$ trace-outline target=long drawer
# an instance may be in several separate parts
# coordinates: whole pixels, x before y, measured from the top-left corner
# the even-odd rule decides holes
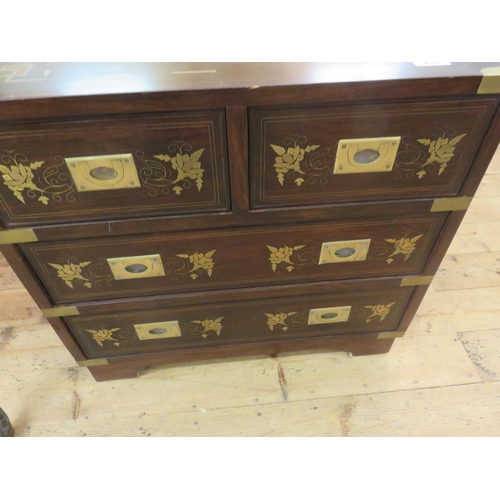
[[[255,208],[308,205],[354,201],[452,196],[458,193],[473,160],[497,104],[495,99],[472,100],[375,105],[306,107],[293,109],[275,108],[252,109],[250,116],[250,152],[251,206]]]
[[[27,243],[19,246],[56,304],[62,303],[166,294],[183,291],[199,291],[265,285],[299,283],[371,277],[413,275],[421,273],[447,216],[446,212],[397,219],[378,219],[337,223],[322,223],[260,228],[136,236],[54,242]]]
[[[400,319],[413,291],[412,287],[358,291],[354,287],[349,291],[325,293],[324,294],[193,306],[177,308],[166,308],[88,316],[76,316],[64,318],[66,323],[88,357],[93,358],[152,352],[190,347],[216,346],[281,339],[291,339],[387,331],[396,331]],[[134,303],[130,302],[130,309],[134,310]]]
[[[3,126],[0,130],[0,217],[4,226],[28,225],[128,218],[133,217],[229,211],[229,198],[225,114],[222,109],[202,112],[182,112],[123,119],[101,119],[66,122]]]

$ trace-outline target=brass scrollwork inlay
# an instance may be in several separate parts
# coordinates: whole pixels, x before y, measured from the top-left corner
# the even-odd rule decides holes
[[[207,319],[203,320],[195,320],[190,322],[196,324],[200,324],[204,328],[201,333],[201,338],[207,338],[208,336],[207,332],[214,331],[218,337],[221,333],[222,327],[222,321],[223,317],[220,317],[213,320]]]
[[[326,185],[329,175],[334,175],[334,166],[337,150],[337,141],[333,141],[327,146],[314,145],[303,147],[308,141],[306,136],[300,135],[295,138],[289,137],[283,140],[284,147],[274,144],[268,144],[277,155],[273,166],[277,174],[278,182],[284,187],[285,176],[292,179],[299,188],[304,182],[313,185],[318,178],[321,185]],[[397,181],[404,177],[408,179],[416,175],[420,180],[429,173],[437,172],[438,177],[444,172],[450,160],[454,157],[456,145],[468,134],[455,135],[454,130],[439,130],[434,133],[435,139],[425,138],[416,140],[417,144],[407,136],[403,138],[392,171]],[[429,147],[426,153],[419,144]]]
[[[373,313],[365,320],[367,324],[373,320],[371,319],[378,317],[380,320],[380,322],[383,321],[390,312],[391,308],[396,302],[394,302],[384,305],[383,304],[363,306],[369,310]]]
[[[56,165],[43,168],[43,173],[35,178],[35,172],[44,165],[45,161],[28,161],[26,155],[20,153],[14,154],[14,151],[7,151],[1,156],[0,173],[2,174],[3,184],[9,188],[17,199],[24,204],[26,203],[25,194],[28,198],[35,199],[45,205],[48,205],[50,199],[57,202],[62,201],[63,194],[66,201],[74,202],[75,198],[71,196],[74,191],[73,182],[70,175],[59,171],[59,167],[64,166],[64,160],[60,157],[55,158],[60,162]]]
[[[150,188],[150,196],[157,196],[160,191],[163,194],[169,194],[172,190],[176,195],[180,195],[183,190],[191,188],[193,180],[199,192],[203,185],[203,178],[204,170],[200,160],[205,148],[200,149],[191,153],[192,147],[190,144],[181,142],[176,140],[177,144],[170,144],[167,149],[169,154],[164,154],[154,155],[155,160],[145,158],[145,153],[141,151],[136,152],[136,157],[145,163],[146,167],[142,168],[139,173],[144,187]]]
[[[285,244],[283,244],[277,247],[266,245],[266,246],[270,252],[269,260],[271,264],[272,271],[276,272],[282,269],[291,272],[295,269],[308,269],[316,265],[317,265],[320,253],[320,246],[318,242],[316,242],[308,246],[304,245],[289,246]]]
[[[468,134],[463,134],[453,137],[446,137],[447,134],[453,135],[453,131],[438,131],[435,136],[439,134],[438,138],[434,140],[427,138],[417,140],[418,143],[428,147],[427,153],[423,153],[420,147],[415,145],[406,143],[407,137],[402,143],[406,148],[398,153],[396,166],[394,170],[399,172],[396,177],[398,179],[402,177],[402,172],[404,172],[406,178],[410,178],[415,174],[420,180],[426,175],[437,170],[437,176],[441,175],[447,167],[449,161],[455,156],[455,146]],[[405,162],[400,160],[410,160]],[[439,169],[435,168],[439,165]]]

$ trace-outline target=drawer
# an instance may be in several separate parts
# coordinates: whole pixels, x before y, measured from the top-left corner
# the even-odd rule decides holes
[[[146,235],[56,242],[23,243],[20,247],[55,303],[80,302],[95,300],[166,294],[185,291],[197,291],[265,285],[299,283],[370,277],[412,275],[421,273],[448,214],[436,212],[425,216],[332,223],[321,223],[246,229],[232,229],[202,232]]]
[[[229,211],[229,206],[225,115],[223,109],[204,112],[189,112],[122,119],[109,119],[23,125],[0,129],[0,214],[2,222],[6,227],[15,226],[139,217],[145,216]]]
[[[240,343],[282,339],[305,338],[396,330],[400,319],[414,289],[410,287],[392,289],[361,291],[355,290],[317,295],[268,299],[178,308],[167,308],[90,316],[73,316],[63,319],[89,358],[145,353],[189,347],[220,346]]]
[[[341,202],[450,196],[457,195],[468,171],[496,106],[495,99],[475,99],[459,101],[412,103],[403,104],[284,109],[279,108],[253,109],[250,115],[250,158],[251,206],[255,208],[325,204]]]

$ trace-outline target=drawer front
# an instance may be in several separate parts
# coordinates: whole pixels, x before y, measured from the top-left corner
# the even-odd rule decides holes
[[[19,126],[12,130],[0,130],[0,215],[5,226],[126,218],[143,216],[209,212],[229,210],[226,134],[224,110],[124,119],[92,120],[80,122]]]
[[[290,227],[270,227],[255,229],[214,231],[199,233],[139,236],[71,241],[62,243],[46,242],[24,244],[19,246],[56,303],[73,302],[164,294],[185,291],[198,291],[264,285],[336,280],[340,279],[420,274],[448,214],[434,213],[426,216],[387,220],[366,220],[362,222],[309,224]]]
[[[494,111],[496,104],[495,100],[479,99],[461,101],[382,105],[288,109],[252,109],[250,119],[251,175],[251,205],[255,208],[346,202],[351,201],[452,196],[458,193]]]
[[[160,351],[178,348],[212,346],[271,340],[386,331],[396,330],[400,319],[414,288],[406,288],[324,294],[316,296],[247,301],[236,303],[193,306],[170,310],[161,309],[94,316],[77,316],[64,319],[89,358]]]

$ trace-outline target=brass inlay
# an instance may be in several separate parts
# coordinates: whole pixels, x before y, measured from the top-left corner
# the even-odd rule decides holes
[[[190,154],[184,153],[183,148],[187,151],[191,150],[191,146],[187,144],[180,146],[174,146],[173,149],[177,149],[177,154],[173,155],[163,154],[155,155],[156,158],[166,163],[171,163],[171,167],[178,174],[175,180],[169,179],[168,185],[176,185],[171,189],[179,196],[184,188],[192,186],[189,180],[195,181],[198,191],[201,191],[203,184],[203,174],[205,170],[201,168],[201,162],[199,161],[205,149],[205,148],[200,149]],[[156,181],[165,180],[165,176],[160,176],[160,178],[151,179]]]
[[[267,324],[270,330],[273,331],[275,327],[280,328],[284,331],[287,331],[289,327],[285,322],[287,318],[293,315],[297,314],[297,312],[281,313],[281,312],[276,314],[268,313],[264,313],[268,319],[267,320]]]
[[[402,278],[400,286],[410,286],[429,285],[432,281],[434,277],[435,276],[412,276],[408,277]]]
[[[321,324],[343,322],[347,322],[351,311],[351,306],[339,306],[337,307],[326,308],[316,309],[311,309],[309,313],[308,324],[310,325],[317,324]]]
[[[391,332],[382,332],[377,335],[377,340],[384,339],[391,339],[396,338],[403,337],[405,333],[404,331],[395,331]]]
[[[137,256],[113,258],[108,258],[107,260],[115,280],[121,280],[145,278],[152,277],[165,276],[165,274],[161,258],[159,254],[152,254],[154,255]]]
[[[447,198],[435,199],[433,203],[430,212],[454,211],[467,210],[472,202],[472,197],[465,196],[463,197]]]
[[[78,361],[77,364],[81,367],[85,367],[102,366],[109,365],[108,360],[105,358],[99,358],[97,359],[91,359],[83,361]]]
[[[21,243],[34,242],[39,241],[33,229],[8,229],[10,230],[0,231],[0,245],[5,244],[16,244]]]
[[[368,324],[374,318],[378,317],[382,322],[390,312],[391,307],[397,302],[393,302],[386,305],[383,304],[364,306],[365,308],[370,310],[372,314],[365,320]]]
[[[205,271],[209,277],[212,275],[214,266],[215,264],[212,258],[216,250],[212,250],[204,254],[200,252],[196,252],[189,254],[177,254],[176,256],[184,259],[188,259],[193,266],[192,269],[189,270],[191,279],[196,279],[199,277],[198,270]]]
[[[131,154],[120,154],[116,155],[64,158],[69,171],[74,180],[77,191],[81,192],[103,190],[134,188],[139,188],[141,187],[133,158]]]
[[[423,233],[412,238],[407,238],[403,237],[397,240],[395,239],[386,239],[387,242],[394,244],[394,252],[385,260],[388,264],[392,263],[395,259],[393,257],[399,254],[404,255],[404,261],[408,260],[415,249],[416,243],[423,235]]]
[[[80,315],[79,309],[75,306],[65,306],[61,307],[56,307],[48,309],[42,309],[42,313],[44,314],[45,318],[51,318],[71,316]]]
[[[279,264],[282,263],[289,264],[286,268],[290,273],[294,268],[294,266],[290,259],[294,251],[299,250],[305,247],[305,245],[300,245],[292,247],[285,246],[278,248],[272,246],[266,245],[271,252],[269,258],[273,272],[275,272]]]
[[[299,186],[306,181],[303,178],[304,173],[301,169],[301,162],[304,158],[305,154],[311,152],[320,147],[320,145],[313,145],[303,148],[298,145],[302,145],[308,139],[302,136],[296,139],[288,138],[282,142],[289,148],[285,149],[284,147],[278,145],[270,144],[270,146],[278,156],[276,157],[274,166],[276,170],[278,181],[283,187],[286,173],[293,172],[297,173],[294,183]]]
[[[67,260],[68,263],[63,265],[59,264],[49,263],[47,264],[49,265],[57,270],[58,277],[62,279],[66,285],[73,289],[73,280],[79,280],[84,281],[83,286],[88,288],[92,288],[92,283],[88,279],[83,277],[81,273],[82,272],[82,268],[87,266],[92,263],[90,261],[77,264],[76,263],[72,263]]]
[[[339,141],[334,169],[334,174],[357,174],[377,172],[388,172],[393,169],[401,137],[383,137],[381,138],[371,138],[347,139]]]
[[[214,331],[218,337],[221,333],[222,327],[222,321],[223,317],[220,317],[213,320],[209,319],[202,320],[195,320],[190,322],[197,324],[199,324],[205,329],[201,333],[201,338],[208,338],[208,334],[205,332]]]
[[[478,88],[477,93],[480,94],[491,94],[500,93],[500,65],[495,67],[490,67],[481,69],[482,74],[484,75]]]
[[[324,242],[322,245],[321,251],[319,259],[319,264],[336,263],[360,261],[366,260],[371,241],[371,239],[365,239],[361,240],[353,240],[330,242]]]
[[[120,346],[120,342],[113,337],[113,333],[118,331],[122,328],[105,329],[103,328],[99,330],[94,330],[86,329],[86,331],[92,334],[94,340],[99,346],[103,347],[103,341],[112,341],[114,346]]]
[[[182,334],[179,326],[178,321],[169,321],[163,322],[134,325],[135,330],[139,339],[142,340],[158,339],[167,338],[180,337]]]

